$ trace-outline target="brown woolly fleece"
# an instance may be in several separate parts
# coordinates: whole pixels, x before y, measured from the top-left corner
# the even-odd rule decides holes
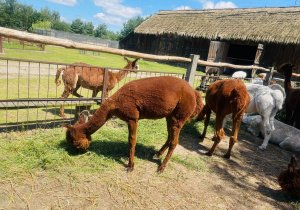
[[[291,85],[291,80],[292,74],[296,68],[293,64],[289,63],[285,63],[280,66],[278,73],[279,73],[285,76],[284,87],[286,95],[286,102],[285,100],[286,106],[286,118],[285,123],[293,126],[295,122],[295,127],[300,130],[300,89],[293,89]]]
[[[57,70],[55,82],[58,87],[61,83],[59,78],[62,71],[64,71],[62,78],[64,83],[65,89],[60,98],[67,98],[71,94],[77,97],[84,97],[77,93],[77,90],[81,87],[88,89],[93,90],[92,97],[96,97],[99,91],[103,91],[103,81],[104,69],[95,67],[91,65],[83,63],[72,63],[77,64],[85,65],[84,67],[78,66],[73,66],[63,67]],[[117,83],[124,78],[125,78],[129,71],[124,71],[124,70],[117,73],[108,72],[107,88],[106,92],[106,96],[108,96],[110,91],[114,88]],[[125,57],[123,58],[127,61],[127,65],[125,65],[124,69],[136,69],[138,64],[137,65],[137,60],[131,61]],[[60,114],[61,117],[64,117],[64,109],[65,108],[61,107]]]
[[[233,145],[237,142],[237,137],[239,129],[242,119],[244,113],[250,101],[250,98],[247,92],[246,87],[242,81],[238,79],[227,79],[213,82],[207,90],[205,100],[206,104],[202,112],[198,115],[198,120],[205,118],[205,124],[203,132],[200,138],[203,139],[205,138],[207,128],[210,120],[211,110],[215,112],[216,114],[215,130],[213,138],[214,143],[211,149],[206,154],[210,156],[214,153],[217,146],[224,136],[223,123],[225,119],[226,115],[232,114],[232,131],[230,139],[229,148],[227,152],[224,156],[226,158],[230,158]]]
[[[289,193],[291,196],[297,199],[300,199],[300,169],[298,168],[297,167],[297,160],[295,156],[294,155],[291,159],[291,161],[288,166],[288,169],[286,169],[282,170],[278,177],[278,182],[281,187],[282,191]]]
[[[134,157],[137,134],[138,119],[155,119],[166,118],[167,122],[168,138],[166,142],[158,152],[153,156],[156,158],[163,154],[166,149],[169,148],[168,152],[162,164],[158,169],[159,172],[162,172],[174,150],[177,144],[180,131],[185,122],[190,118],[195,116],[201,112],[204,106],[201,95],[196,91],[185,81],[176,77],[166,76],[161,77],[145,78],[129,82],[119,89],[118,91],[105,101],[88,122],[83,124],[76,124],[73,126],[63,125],[67,128],[66,137],[67,141],[75,145],[77,149],[84,151],[88,148],[91,141],[91,135],[104,125],[107,120],[114,116],[118,117],[122,120],[127,122],[129,133],[129,162],[127,170],[132,172],[134,165]]]

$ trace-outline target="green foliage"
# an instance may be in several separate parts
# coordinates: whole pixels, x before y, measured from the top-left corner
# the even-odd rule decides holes
[[[132,32],[133,32],[135,28],[141,24],[143,22],[149,18],[150,16],[145,18],[145,20],[143,17],[139,16],[135,17],[134,17],[130,19],[126,22],[123,24],[123,28],[120,33],[121,34],[121,38],[124,38]]]
[[[92,36],[94,32],[94,26],[92,22],[85,22],[84,24],[83,22],[83,27],[82,34],[87,35],[88,35]]]
[[[83,28],[84,24],[83,21],[79,20],[81,19],[76,19],[74,20],[73,20],[71,25],[70,28],[71,31],[78,34],[82,34],[83,32]]]
[[[32,29],[34,32],[34,29],[38,28],[47,29],[51,29],[51,22],[49,21],[39,21],[33,24],[32,25]]]
[[[51,30],[52,29],[61,31],[70,32],[70,24],[69,24],[65,22],[57,21],[56,20],[52,22]]]

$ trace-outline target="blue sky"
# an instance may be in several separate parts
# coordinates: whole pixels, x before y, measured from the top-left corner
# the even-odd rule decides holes
[[[18,2],[27,4],[32,6],[39,11],[46,6],[52,11],[54,10],[59,12],[61,16],[61,20],[69,23],[78,18],[84,21],[89,21],[93,23],[95,27],[100,24],[104,23],[107,24],[109,30],[115,31],[120,31],[123,27],[123,23],[129,19],[138,15],[145,17],[149,15],[157,13],[160,10],[192,9],[201,9],[238,8],[261,7],[277,7],[300,6],[300,0],[246,0],[218,1],[206,0],[18,0]]]

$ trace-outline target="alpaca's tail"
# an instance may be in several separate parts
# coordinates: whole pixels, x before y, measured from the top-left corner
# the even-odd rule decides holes
[[[283,106],[284,101],[284,97],[281,91],[282,90],[275,90],[271,93],[275,101],[275,105],[277,110],[281,110]]]
[[[198,91],[194,90],[195,94],[196,102],[196,106],[193,113],[190,117],[191,118],[195,117],[196,116],[203,110],[204,106],[204,105],[201,94]]]
[[[60,77],[62,70],[63,72],[66,68],[67,67],[63,67],[59,69],[58,68],[56,75],[55,82],[58,87],[61,83]]]

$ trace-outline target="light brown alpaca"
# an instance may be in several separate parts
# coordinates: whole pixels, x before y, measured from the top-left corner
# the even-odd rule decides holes
[[[282,74],[285,78],[284,83],[284,87],[286,95],[286,101],[285,99],[286,107],[286,118],[285,123],[293,126],[295,124],[296,129],[300,129],[300,89],[293,89],[291,85],[291,80],[292,74],[296,68],[293,64],[289,63],[285,63],[280,66],[278,73]]]
[[[233,145],[237,142],[237,137],[239,129],[242,119],[244,113],[250,101],[250,98],[247,92],[247,88],[241,80],[237,79],[227,79],[223,80],[217,81],[211,84],[207,90],[205,99],[206,103],[205,107],[199,115],[197,119],[202,120],[205,116],[205,124],[203,132],[200,138],[203,139],[205,138],[207,128],[210,120],[211,110],[213,110],[216,114],[215,130],[213,138],[214,143],[211,149],[206,154],[210,156],[215,152],[217,146],[224,136],[223,123],[226,122],[226,116],[232,113],[232,130],[230,139],[229,148],[227,152],[224,156],[226,158],[230,158]]]
[[[77,97],[83,97],[76,91],[81,87],[92,90],[92,97],[96,97],[99,91],[103,91],[103,81],[104,69],[95,67],[91,65],[83,63],[72,63],[76,64],[86,65],[84,66],[73,66],[63,67],[57,70],[55,82],[58,87],[61,83],[59,78],[62,71],[64,71],[62,77],[65,87],[64,91],[60,97],[61,98],[67,98],[71,94]],[[130,72],[123,70],[117,73],[108,72],[108,78],[107,83],[106,96],[108,96],[109,92],[113,89],[118,82],[124,78]],[[125,57],[123,58],[127,61],[127,65],[123,69],[138,69],[137,59],[132,62]],[[64,118],[64,109],[65,108],[61,107],[60,112],[60,116]],[[89,67],[85,66],[88,65]]]
[[[182,127],[188,119],[195,116],[200,113],[204,106],[201,95],[196,91],[185,81],[176,77],[166,76],[161,77],[145,78],[129,82],[122,87],[114,94],[104,102],[88,122],[81,124],[76,124],[73,126],[64,125],[67,129],[66,136],[66,140],[76,146],[80,151],[84,151],[88,148],[91,141],[91,135],[99,129],[109,119],[113,116],[115,116],[128,123],[129,134],[128,138],[129,144],[129,162],[127,170],[132,171],[134,167],[134,157],[137,135],[138,119],[155,119],[166,118],[167,122],[168,138],[166,142],[158,152],[153,157],[158,158],[168,148],[168,152],[158,171],[162,172],[174,150],[178,142],[179,134]]]

